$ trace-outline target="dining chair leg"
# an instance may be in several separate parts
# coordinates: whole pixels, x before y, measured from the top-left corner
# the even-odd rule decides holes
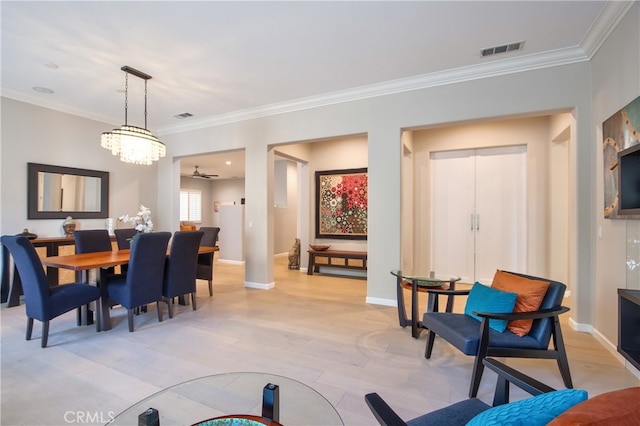
[[[162,314],[161,308],[162,302],[161,300],[158,300],[156,304],[157,306],[157,310],[158,318],[159,322],[162,322],[163,319]]]
[[[195,311],[196,309],[196,295],[195,291],[191,293],[192,309],[193,310]]]
[[[168,315],[170,319],[173,318],[173,311],[172,307],[174,298],[167,298],[166,301],[168,309]]]
[[[31,339],[34,321],[34,319],[29,317],[28,318],[26,332],[26,340],[30,340]]]
[[[128,309],[127,314],[128,312],[128,322],[129,332],[133,332],[134,330],[134,316],[133,314],[134,310],[132,309]]]
[[[213,295],[212,280],[208,280],[208,285],[210,298]]]
[[[41,347],[42,348],[47,348],[49,329],[49,321],[44,321],[42,327]]]

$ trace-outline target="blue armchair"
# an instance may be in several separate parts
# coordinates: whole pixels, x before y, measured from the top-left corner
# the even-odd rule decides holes
[[[376,393],[365,394],[365,400],[380,425],[387,426],[448,426],[477,425],[481,426],[507,424],[545,425],[558,416],[587,399],[588,395],[586,391],[569,389],[556,390],[494,359],[484,358],[482,364],[497,373],[498,377],[493,401],[490,405],[474,397],[453,404],[443,408],[420,416],[406,422]],[[509,403],[509,389],[511,383],[533,396],[516,402]]]
[[[97,300],[100,296],[100,291],[95,287],[82,283],[76,283],[66,284],[50,287],[41,262],[34,247],[25,236],[1,236],[1,242],[12,255],[18,271],[21,276],[28,320],[26,334],[26,341],[31,339],[34,319],[40,320],[43,324],[42,328],[41,347],[45,348],[48,342],[49,326],[49,321],[67,312],[81,307]]]
[[[476,397],[484,369],[483,359],[487,357],[510,357],[556,359],[565,387],[572,388],[572,383],[567,356],[560,326],[559,316],[570,309],[561,305],[566,288],[566,286],[560,282],[538,278],[523,274],[509,273],[527,279],[548,281],[549,285],[538,309],[531,312],[505,313],[473,312],[481,321],[469,315],[461,313],[428,312],[423,315],[422,327],[429,329],[424,358],[431,358],[435,335],[439,336],[465,354],[475,357],[469,393],[469,397]],[[499,332],[490,327],[490,320],[512,321],[512,320],[532,319],[533,323],[527,335],[519,336],[508,330]],[[429,290],[429,293],[437,295],[456,295],[469,294],[469,291],[461,290],[450,291],[446,290]],[[553,348],[548,347],[552,339]]]

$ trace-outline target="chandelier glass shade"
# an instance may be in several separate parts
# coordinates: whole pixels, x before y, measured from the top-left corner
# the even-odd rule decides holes
[[[122,162],[145,165],[150,165],[166,155],[166,146],[146,128],[147,108],[147,81],[151,76],[127,66],[120,68],[126,73],[125,82],[125,124],[120,127],[109,132],[104,132],[101,137],[101,146],[106,149],[109,149],[113,155],[117,155]],[[128,74],[132,74],[145,80],[145,128],[127,125],[128,91]]]
[[[101,137],[101,146],[111,151],[113,155],[119,155],[121,161],[135,164],[150,165],[166,155],[166,146],[146,129],[127,125],[122,125],[119,129],[114,129],[110,132],[104,132]]]

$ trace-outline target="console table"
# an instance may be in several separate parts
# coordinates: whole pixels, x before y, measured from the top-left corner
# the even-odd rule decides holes
[[[317,250],[309,249],[308,252],[309,256],[309,260],[307,272],[308,275],[313,275],[314,271],[319,273],[319,266],[328,267],[361,270],[367,271],[367,252],[357,251],[323,250]],[[326,263],[317,263],[318,258],[322,258],[326,259]]]
[[[640,325],[640,290],[622,289],[618,289],[618,343],[617,350],[636,368],[640,370],[640,336],[637,329]]]

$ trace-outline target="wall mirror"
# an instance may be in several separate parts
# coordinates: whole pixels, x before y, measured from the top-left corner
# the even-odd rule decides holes
[[[109,209],[109,172],[91,170],[33,163],[28,163],[28,219],[63,219],[71,215],[74,219],[107,218]]]

